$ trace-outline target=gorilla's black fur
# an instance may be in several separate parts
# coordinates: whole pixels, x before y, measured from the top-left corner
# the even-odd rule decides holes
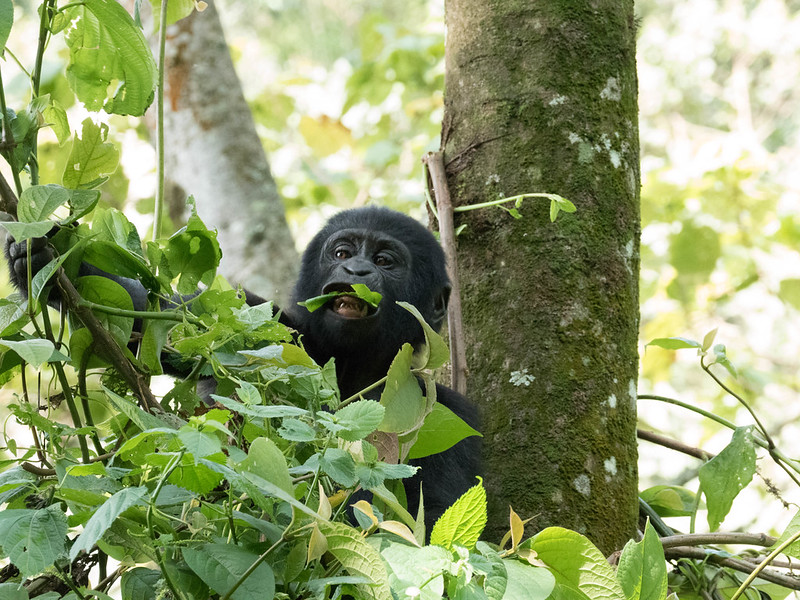
[[[411,217],[383,208],[365,207],[344,211],[334,216],[312,240],[305,251],[291,306],[282,313],[281,321],[298,331],[310,356],[321,365],[334,357],[341,395],[345,399],[385,376],[394,357],[405,342],[417,346],[423,342],[423,331],[413,316],[395,302],[404,301],[414,305],[433,328],[438,330],[445,318],[450,290],[442,249],[431,233]],[[474,484],[479,470],[479,439],[471,436],[445,452],[414,461],[421,469],[414,478],[404,481],[409,509],[413,515],[418,507],[420,482],[423,490],[427,531],[449,505]],[[377,309],[368,308],[361,300],[349,295],[312,313],[295,303],[333,291],[349,291],[354,283],[362,283],[384,296]],[[447,387],[437,385],[437,399],[472,426],[477,427],[477,412],[467,399]],[[25,258],[24,245],[11,242],[6,248],[12,279],[17,287],[24,290]],[[146,293],[139,282],[105,274],[121,284],[130,294],[137,309],[143,309]],[[50,259],[37,254],[48,251],[35,242],[33,266],[39,269]],[[251,306],[265,301],[249,292],[246,299]],[[82,271],[96,273],[93,267],[85,265]]]

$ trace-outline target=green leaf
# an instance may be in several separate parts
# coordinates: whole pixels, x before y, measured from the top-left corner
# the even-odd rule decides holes
[[[258,559],[257,555],[233,544],[208,544],[194,548],[183,548],[183,558],[191,569],[211,588],[222,597],[242,578],[245,573]],[[268,564],[262,562],[256,568],[241,584],[231,596],[232,600],[262,600],[273,597],[275,593],[274,575]]]
[[[694,340],[680,337],[672,337],[670,338],[660,338],[654,339],[647,343],[646,346],[655,346],[671,350],[693,348],[700,350],[703,348],[702,344]]]
[[[75,249],[83,245],[84,241],[82,239],[79,243],[72,247],[66,252],[57,257],[46,265],[38,272],[34,276],[31,282],[31,299],[38,300],[43,289],[47,286],[51,279],[58,269]]]
[[[271,406],[257,405],[247,405],[230,398],[217,395],[211,393],[211,398],[226,408],[242,415],[263,418],[295,417],[308,415],[309,411],[295,406],[269,405]]]
[[[43,237],[51,230],[54,224],[51,220],[30,223],[13,222],[9,221],[0,222],[0,226],[4,228],[19,242],[34,238]]]
[[[627,600],[664,600],[667,595],[667,571],[663,548],[658,535],[648,520],[643,539],[639,542],[629,541],[624,547],[619,560],[617,572],[617,577],[624,592]]]
[[[14,14],[13,4],[12,0],[0,0],[0,57],[4,57],[5,46],[7,41],[13,24]]]
[[[472,549],[475,545],[486,524],[487,518],[487,504],[486,493],[481,481],[466,492],[450,507],[443,514],[434,525],[431,534],[430,543],[443,546],[448,549],[452,549],[453,545],[457,545]]]
[[[587,538],[576,532],[558,527],[549,527],[540,532],[530,541],[529,545],[555,576],[557,586],[563,589],[556,598],[575,598],[585,600],[625,600],[625,595],[615,575],[614,569],[610,566],[605,557]]]
[[[22,573],[24,578],[38,574],[53,564],[56,559],[64,554],[66,537],[68,530],[67,519],[60,506],[57,504],[40,510],[18,509],[5,509],[0,512],[0,538],[4,554]]]
[[[121,490],[113,495],[101,505],[84,526],[82,533],[77,537],[70,551],[70,560],[74,560],[81,550],[90,550],[94,545],[111,526],[117,517],[130,507],[144,504],[148,496],[148,491],[146,487],[130,487]]]
[[[339,561],[344,569],[352,575],[363,576],[372,582],[368,589],[376,600],[392,600],[393,596],[389,587],[387,571],[377,551],[367,543],[358,531],[352,527],[343,523],[320,521],[318,525],[320,530],[326,537],[329,552]]]
[[[195,292],[197,287],[200,282],[211,285],[222,254],[216,238],[216,233],[207,229],[197,214],[194,201],[191,197],[188,202],[190,206],[192,213],[186,226],[170,237],[164,252],[166,263],[160,266],[173,278],[178,278],[177,291],[182,294],[190,294]]]
[[[380,403],[372,400],[360,400],[350,404],[339,410],[334,414],[335,422],[342,428],[336,433],[340,438],[352,442],[362,439],[377,428],[383,421],[385,409]]]
[[[437,402],[430,413],[426,417],[424,422],[418,433],[417,439],[409,452],[408,459],[420,458],[445,451],[467,437],[475,435],[482,436],[479,432],[472,428],[451,410],[442,404]]]
[[[140,429],[144,431],[163,428],[172,430],[176,429],[172,424],[167,421],[161,419],[156,416],[146,412],[140,408],[132,401],[118,395],[103,385],[103,390],[112,406],[119,412],[123,414],[133,422]]]
[[[0,345],[10,349],[17,354],[34,368],[38,368],[49,360],[55,350],[54,345],[49,340],[35,338],[27,340],[15,341],[0,339]]]
[[[154,600],[158,597],[159,581],[162,576],[161,571],[140,567],[135,567],[122,573],[121,581],[121,595],[124,600]]]
[[[683,516],[689,516],[694,513],[696,500],[694,492],[683,487],[666,485],[658,485],[646,489],[640,492],[640,497],[662,517]]]
[[[707,520],[711,531],[716,531],[732,506],[733,501],[741,490],[745,488],[751,481],[756,469],[756,453],[752,435],[752,426],[738,428],[734,431],[731,442],[716,456],[702,466],[698,474],[702,490],[705,495],[708,511]]]
[[[29,596],[27,590],[23,585],[22,582],[5,582],[0,584],[0,600],[28,600]],[[44,599],[47,594],[43,594],[39,596],[40,600],[51,600],[51,598]],[[58,595],[55,591],[50,593]]]
[[[295,442],[311,442],[316,438],[316,434],[313,428],[304,422],[293,418],[284,418],[282,424],[277,433],[285,440]]]
[[[67,29],[66,41],[70,51],[70,63],[66,72],[69,83],[79,100],[85,104],[88,110],[96,111],[102,107],[106,112],[115,114],[141,116],[153,101],[157,71],[156,64],[146,39],[131,17],[120,4],[113,0],[85,0],[78,5],[70,7],[66,12],[73,25]],[[107,100],[110,89],[115,95]]]
[[[108,126],[104,124],[98,125],[88,118],[82,122],[82,134],[74,140],[62,180],[66,187],[76,189],[89,189],[95,187],[116,170],[119,159],[119,154],[117,150],[111,143],[107,143]]]
[[[436,369],[440,367],[449,360],[449,350],[442,337],[427,324],[418,309],[409,303],[403,302],[398,302],[397,304],[408,311],[415,317],[422,327],[425,337],[425,346],[422,352],[422,366],[419,368],[428,369]]]
[[[416,376],[410,371],[413,357],[413,347],[405,343],[394,359],[390,367],[380,402],[385,408],[384,418],[379,427],[379,431],[392,432],[405,432],[417,426],[424,417],[426,402]]]
[[[130,295],[119,283],[102,276],[86,276],[78,278],[76,288],[78,292],[85,300],[102,305],[125,310],[133,310],[133,302]],[[124,348],[128,344],[133,328],[133,318],[114,315],[103,312],[96,312],[95,316],[109,332],[120,347]]]
[[[260,437],[253,441],[250,447],[247,458],[239,464],[241,469],[258,475],[265,480],[272,483],[290,495],[294,495],[294,488],[285,457],[278,447],[270,438]]]
[[[188,453],[197,458],[204,457],[219,453],[222,449],[220,440],[215,436],[199,431],[193,427],[189,426],[183,426],[178,433],[178,437]]]
[[[338,296],[355,296],[363,300],[373,307],[377,307],[382,299],[381,293],[371,291],[365,284],[352,284],[352,291],[345,291],[331,292],[323,295],[308,299],[306,301],[298,302],[298,305],[303,306],[310,312],[314,312],[329,302],[329,301]]]
[[[502,600],[547,600],[555,587],[555,577],[548,569],[530,566],[516,560],[503,559],[507,572],[507,583]]]
[[[426,546],[422,548],[418,548],[383,537],[368,537],[369,544],[377,547],[381,557],[388,568],[388,581],[394,591],[403,591],[410,587],[414,587],[420,590],[419,600],[441,600],[444,596],[444,575],[453,565],[452,555],[440,546]]]
[[[196,0],[169,0],[167,7],[167,25],[170,25],[188,16],[194,11],[196,4]],[[158,0],[151,0],[153,15],[160,15],[162,1]],[[157,30],[160,24],[158,17],[153,22]]]
[[[19,199],[18,210],[18,217],[20,222],[32,223],[45,220],[58,208],[67,203],[69,197],[69,193],[66,188],[53,184],[47,185],[38,185],[32,186],[23,191]]]
[[[43,114],[46,121],[51,127],[57,138],[60,145],[64,144],[68,140],[71,133],[66,111],[62,105],[54,99],[51,104],[44,109]]]
[[[781,545],[790,538],[795,535],[800,531],[800,510],[793,517],[779,538],[772,547],[773,549]],[[800,540],[796,540],[783,550],[783,554],[796,558],[800,558]]]

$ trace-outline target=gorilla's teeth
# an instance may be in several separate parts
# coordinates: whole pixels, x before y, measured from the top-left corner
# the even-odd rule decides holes
[[[333,302],[332,309],[339,315],[348,318],[361,318],[367,315],[368,309],[366,303],[357,297],[351,296],[338,296]]]

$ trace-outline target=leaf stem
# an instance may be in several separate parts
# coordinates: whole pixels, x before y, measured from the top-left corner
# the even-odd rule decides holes
[[[186,450],[181,450],[177,455],[173,457],[167,468],[161,475],[155,490],[151,497],[146,515],[146,521],[150,537],[153,541],[156,558],[167,585],[176,599],[181,600],[185,600],[183,595],[173,581],[167,569],[163,553],[155,543],[156,539],[155,532],[152,520],[152,515],[155,508],[155,504],[162,488],[168,478],[180,463]]]
[[[527,193],[505,198],[476,204],[456,206],[452,209],[454,213],[481,209],[499,205],[510,202],[514,202],[522,199],[535,197],[546,198],[553,200],[561,197],[557,195],[549,193]]]
[[[82,427],[82,421],[68,380],[62,364],[59,362],[53,362],[52,364],[55,370],[74,425],[78,429]],[[48,310],[45,305],[42,309],[42,317],[46,338],[55,345],[55,341],[50,322]],[[85,435],[77,435],[82,460],[85,465],[91,461]]]
[[[33,92],[33,98],[38,98],[40,89],[43,59],[44,51],[49,38],[49,30],[50,18],[56,0],[45,0],[41,8],[37,50],[34,68],[31,81]],[[39,180],[37,152],[37,145],[38,129],[33,134],[33,140],[31,152],[29,160],[31,185],[37,185]]]
[[[153,225],[153,241],[159,240],[164,203],[165,185],[165,160],[164,137],[164,91],[165,69],[165,56],[168,0],[162,0],[160,10],[159,38],[158,75],[156,94],[156,140],[157,162],[157,187],[155,197],[155,201]]]
[[[230,600],[231,597],[241,585],[256,569],[268,556],[276,548],[286,540],[286,532],[285,529],[281,536],[275,543],[262,553],[242,575],[239,579],[224,596],[222,596],[221,600]]]
[[[85,299],[81,299],[78,306],[86,308],[94,311],[121,317],[125,317],[137,319],[142,319],[159,320],[181,322],[187,321],[195,325],[202,326],[203,324],[201,320],[187,313],[179,313],[172,311],[157,312],[155,311],[140,311],[123,309],[116,307],[98,304]]]

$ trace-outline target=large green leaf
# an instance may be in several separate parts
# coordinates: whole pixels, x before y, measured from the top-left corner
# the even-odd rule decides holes
[[[84,276],[77,280],[77,289],[79,293],[85,300],[99,304],[128,311],[133,310],[133,303],[130,296],[121,285],[110,279],[99,276]],[[124,347],[128,344],[133,328],[133,318],[114,315],[103,312],[97,312],[96,317],[109,332],[120,347]]]
[[[456,545],[472,549],[475,545],[486,524],[487,518],[487,503],[486,492],[481,482],[465,492],[435,523],[431,533],[431,544],[441,545],[449,549]]]
[[[187,225],[169,238],[167,246],[164,251],[166,264],[162,263],[161,268],[165,270],[171,278],[178,278],[177,291],[182,294],[190,294],[195,292],[199,283],[211,284],[221,257],[221,252],[216,237],[216,232],[208,230],[197,214],[193,199],[188,200],[192,211]]]
[[[141,116],[153,101],[156,82],[157,67],[146,39],[131,17],[116,0],[84,0],[80,3],[73,5],[66,11],[74,26],[67,28],[66,41],[70,51],[70,63],[67,69],[67,78],[78,99],[90,110],[104,109],[108,113]],[[114,96],[108,99],[110,89]]]
[[[439,600],[443,597],[444,587],[444,574],[452,567],[453,561],[451,554],[441,547],[432,545],[419,548],[395,541],[383,536],[371,536],[368,540],[372,546],[377,546],[381,557],[388,568],[388,579],[392,589],[401,591],[413,587],[420,590],[419,600]]]
[[[756,453],[752,435],[752,426],[737,428],[734,432],[730,443],[716,456],[701,467],[698,474],[703,493],[705,494],[708,511],[707,519],[711,532],[716,530],[730,510],[734,499],[751,481],[756,469]]]
[[[6,509],[0,512],[0,538],[4,554],[22,573],[24,577],[36,575],[53,564],[55,560],[65,552],[65,542],[68,529],[67,518],[60,506],[57,504],[46,508],[37,510],[23,509]]]
[[[4,56],[5,45],[7,41],[13,24],[14,17],[13,0],[0,0],[0,57]]]
[[[38,185],[32,186],[24,190],[20,197],[17,209],[17,215],[20,222],[32,223],[45,220],[59,207],[67,202],[69,198],[69,194],[68,190],[58,185],[51,184],[49,185]]]
[[[374,400],[359,400],[337,410],[334,416],[338,431],[335,431],[339,437],[347,441],[356,441],[362,439],[377,428],[382,422],[385,412],[384,406]]]
[[[507,583],[502,600],[544,600],[548,599],[555,586],[555,579],[553,575],[548,569],[524,564],[518,560],[504,559],[504,563],[507,571]]]
[[[386,408],[383,420],[378,429],[387,432],[405,432],[416,426],[423,417],[426,403],[418,381],[411,371],[413,349],[410,344],[404,344],[391,364],[380,402]]]
[[[248,456],[240,465],[242,470],[253,473],[274,484],[290,495],[294,495],[294,488],[284,455],[271,439],[264,437],[260,437],[253,441],[248,452]]]
[[[39,367],[50,359],[55,349],[54,345],[48,340],[35,338],[21,341],[0,340],[0,345],[8,348],[15,352],[25,361],[35,368]]]
[[[76,539],[70,551],[70,560],[74,560],[81,550],[89,550],[101,537],[119,515],[130,507],[143,504],[148,496],[148,490],[144,487],[131,487],[120,490],[103,503],[84,526],[82,533]]]
[[[88,118],[83,121],[81,135],[75,138],[62,180],[66,187],[76,189],[86,189],[93,188],[104,182],[117,168],[119,160],[119,151],[110,143],[106,142],[108,131],[108,126],[104,124],[98,125]]]
[[[257,555],[233,544],[223,544],[217,543],[183,549],[183,557],[191,569],[211,588],[222,597],[238,582],[257,559]],[[231,596],[232,600],[262,600],[273,597],[275,593],[275,584],[273,572],[267,564],[262,562],[239,586]]]
[[[667,596],[667,571],[663,548],[656,532],[648,520],[644,537],[640,542],[629,541],[623,549],[618,563],[617,576],[627,600],[664,600]]]
[[[431,412],[427,415],[423,424],[419,430],[417,440],[412,447],[407,458],[412,459],[420,458],[445,451],[467,437],[481,434],[471,427],[447,407],[440,403],[436,403]]]
[[[357,530],[343,523],[319,521],[318,525],[321,532],[325,535],[328,547],[328,552],[333,555],[350,574],[365,577],[373,583],[368,588],[376,600],[392,600],[393,596],[388,584],[388,574],[379,554],[372,546],[368,544]]]
[[[555,576],[557,586],[560,590],[560,597],[583,600],[625,600],[625,595],[611,567],[604,556],[587,538],[576,532],[558,527],[549,527],[537,534],[530,542],[530,546]]]

